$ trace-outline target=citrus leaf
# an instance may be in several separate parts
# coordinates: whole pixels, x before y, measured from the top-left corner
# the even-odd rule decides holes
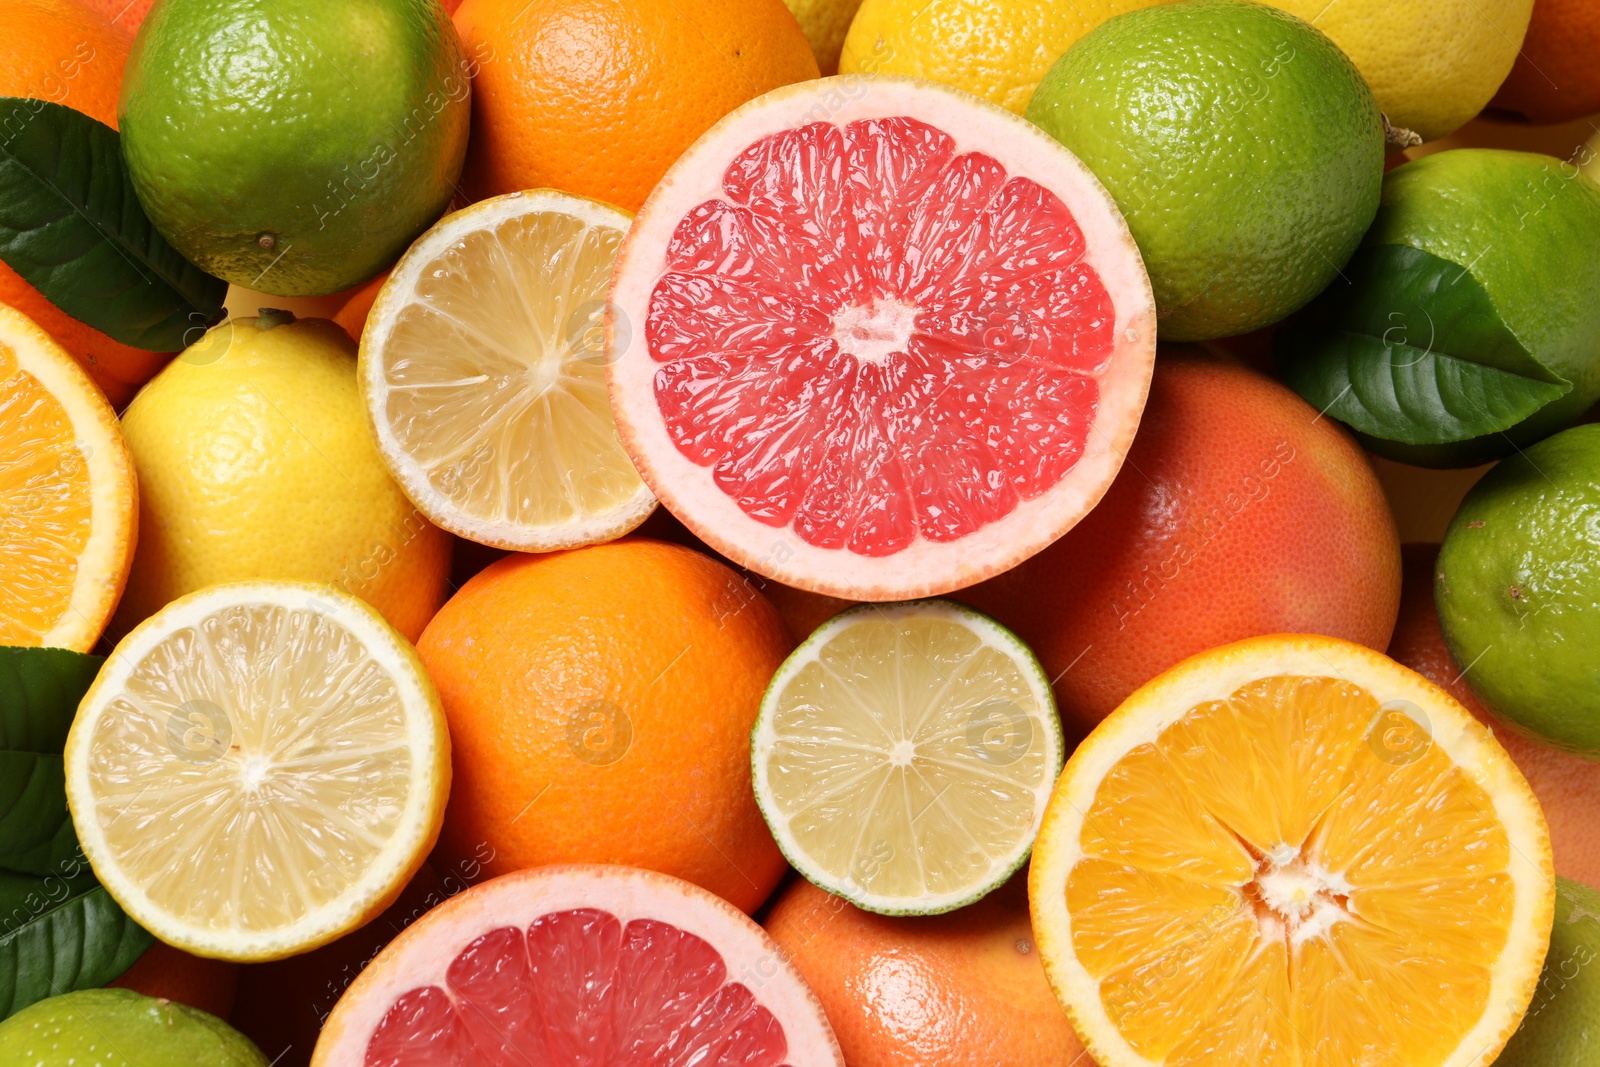
[[[117,132],[87,115],[53,102],[0,96],[0,258],[69,315],[132,347],[161,351],[180,350],[222,316],[226,284],[189,263],[156,232],[136,198],[123,158]]]
[[[1273,345],[1284,381],[1321,411],[1370,437],[1414,445],[1446,444],[1509,429],[1571,390],[1572,384],[1542,365],[1503,322],[1487,292],[1468,269],[1415,247],[1382,245],[1361,248],[1337,281],[1300,318],[1281,329]]]
[[[91,874],[82,859],[45,878],[29,877],[0,872],[0,1018],[4,1018],[37,1001],[74,990],[100,987],[120,976],[152,945],[154,938],[132,921]]]
[[[39,875],[61,870],[79,851],[66,803],[62,750],[78,705],[104,659],[61,649],[0,647],[0,868]]]

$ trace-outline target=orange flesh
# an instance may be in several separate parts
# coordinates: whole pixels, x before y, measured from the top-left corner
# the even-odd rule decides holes
[[[36,647],[69,607],[80,557],[87,544],[91,527],[91,499],[89,473],[65,408],[31,375],[20,367],[14,351],[0,342],[0,575],[0,645]]]
[[[1493,965],[1506,946],[1512,921],[1511,846],[1487,793],[1406,717],[1357,686],[1334,678],[1279,676],[1253,682],[1221,701],[1197,705],[1150,743],[1133,748],[1108,772],[1085,819],[1079,859],[1065,888],[1075,954],[1097,983],[1109,1018],[1137,1053],[1170,1067],[1222,1063],[1277,1065],[1401,1063],[1421,1067],[1443,1063],[1487,1007]]]

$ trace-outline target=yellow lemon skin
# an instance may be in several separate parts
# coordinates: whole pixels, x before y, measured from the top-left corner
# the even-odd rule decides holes
[[[784,0],[795,16],[812,48],[822,76],[831,76],[838,72],[840,54],[846,34],[859,8],[861,0]]]
[[[1412,130],[1428,141],[1444,137],[1477,115],[1489,102],[1511,70],[1529,25],[1534,0],[1267,0],[1274,6],[1306,19],[1330,37],[1355,62],[1392,125]]]
[[[872,0],[863,0],[844,42],[839,62],[839,73],[901,74],[940,82],[962,89],[1022,115],[1043,75],[1074,42],[1112,16],[1155,5],[1163,0]]]
[[[146,385],[123,414],[123,429],[137,470],[142,500],[138,546],[126,590],[109,632],[118,637],[174,599],[212,584],[255,579],[294,579],[331,585],[366,600],[409,640],[415,641],[447,593],[451,538],[424,518],[403,494],[382,462],[358,392],[356,346],[342,329],[328,320],[310,319],[274,324],[277,316],[240,317],[216,326]]]

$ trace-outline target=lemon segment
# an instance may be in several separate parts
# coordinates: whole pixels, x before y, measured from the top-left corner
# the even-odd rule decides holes
[[[606,385],[606,288],[630,220],[625,213],[596,201],[547,189],[493,198],[446,217],[418,241],[396,267],[376,300],[361,342],[361,388],[384,458],[409,497],[437,525],[480,543],[521,551],[548,551],[613,539],[642,522],[656,504],[620,443],[613,423]]]
[[[971,903],[1000,884],[1025,860],[1062,758],[1062,734],[1051,691],[1036,658],[1016,637],[988,617],[952,602],[935,600],[853,608],[825,623],[784,662],[767,690],[752,737],[756,799],[783,853],[811,882],[868,910],[889,914],[933,914]]]
[[[1244,1062],[1295,1067],[1315,1061],[1406,1067],[1457,1067],[1488,1062],[1514,1030],[1534,991],[1552,919],[1553,877],[1548,830],[1526,781],[1487,731],[1442,690],[1378,653],[1330,638],[1273,637],[1243,642],[1192,658],[1135,693],[1080,746],[1062,775],[1036,845],[1029,898],[1047,974],[1097,1063],[1110,1067]]]
[[[365,603],[329,587],[297,582],[251,582],[211,587],[174,602],[130,633],[118,646],[81,704],[65,748],[68,800],[83,847],[98,877],[129,914],[164,941],[197,954],[240,960],[265,960],[307,950],[355,928],[383,907],[415,872],[438,834],[449,784],[449,743],[438,696],[412,648]]]
[[[59,345],[25,315],[0,304],[0,645],[62,647],[87,653],[98,639],[124,586],[133,553],[137,515],[137,482],[113,408],[87,375]]]

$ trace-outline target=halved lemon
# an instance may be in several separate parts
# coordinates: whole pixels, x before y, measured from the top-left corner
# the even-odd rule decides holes
[[[1035,849],[1029,880],[1033,923],[1046,973],[1094,1060],[1103,1067],[1336,1064],[1369,1067],[1464,1067],[1490,1064],[1524,1015],[1536,988],[1552,925],[1554,882],[1548,828],[1528,785],[1488,730],[1440,688],[1376,652],[1334,638],[1278,635],[1225,646],[1183,662],[1136,692],[1077,749],[1059,780]]]
[[[1062,732],[1048,681],[1032,652],[1010,632],[985,615],[950,601],[930,600],[851,608],[818,627],[776,672],[762,702],[752,742],[755,795],[784,856],[812,883],[865,909],[886,914],[934,914],[969,904],[1003,883],[1026,859],[1063,757]]]
[[[50,336],[20,312],[0,304],[0,645],[61,647],[86,652],[95,645],[121,594],[132,558],[137,528],[137,481],[113,408],[81,367]]]
[[[376,299],[362,336],[359,362],[362,391],[385,460],[408,497],[433,523],[475,542],[518,551],[547,551],[610,540],[639,525],[656,505],[618,439],[606,392],[606,292],[616,254],[631,217],[607,204],[552,190],[535,190],[492,198],[445,217],[418,240],[396,266]]]
[[[300,952],[332,940],[375,916],[416,872],[437,837],[450,784],[449,741],[438,696],[413,648],[367,604],[330,587],[282,580],[216,585],[172,602],[121,640],[83,700],[65,746],[66,791],[75,827],[94,872],[131,917],[163,941],[201,956],[264,961]]]

